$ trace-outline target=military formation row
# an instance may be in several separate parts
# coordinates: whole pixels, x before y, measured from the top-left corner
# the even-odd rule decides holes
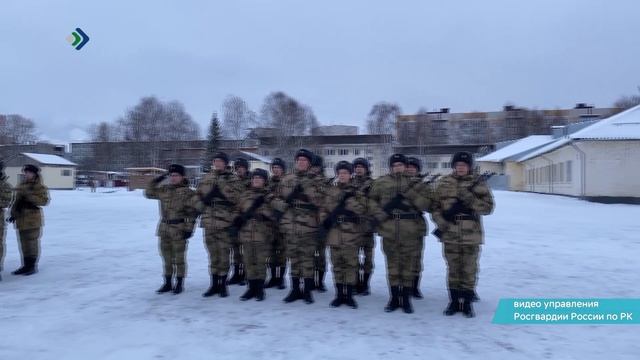
[[[472,318],[480,247],[483,242],[482,216],[490,214],[494,206],[493,196],[483,177],[473,173],[472,155],[463,151],[452,157],[453,172],[437,180],[420,174],[420,161],[396,153],[389,158],[389,174],[374,180],[370,176],[368,160],[360,157],[352,162],[342,161],[335,166],[335,177],[329,180],[323,176],[322,158],[305,149],[300,149],[295,155],[295,169],[287,174],[285,162],[277,158],[271,164],[271,177],[263,168],[250,172],[247,161],[237,159],[232,170],[226,153],[215,154],[211,172],[204,177],[195,191],[189,188],[182,165],[172,164],[166,173],[152,180],[145,190],[145,197],[160,200],[161,219],[157,231],[165,281],[158,293],[182,293],[186,274],[185,251],[199,217],[209,258],[211,284],[203,296],[228,296],[227,284],[249,284],[240,300],[263,300],[268,287],[285,288],[284,279],[288,267],[292,291],[283,299],[287,304],[300,299],[310,304],[314,302],[312,291],[325,291],[324,278],[327,267],[326,253],[329,249],[336,294],[331,306],[346,305],[357,309],[354,294],[369,295],[369,278],[373,270],[374,234],[381,236],[390,296],[384,311],[391,312],[401,307],[405,313],[412,313],[411,297],[420,297],[419,282],[422,271],[422,256],[427,226],[423,213],[428,212],[437,226],[433,233],[441,240],[448,269],[448,287],[451,300],[445,311],[446,316],[460,312]]]

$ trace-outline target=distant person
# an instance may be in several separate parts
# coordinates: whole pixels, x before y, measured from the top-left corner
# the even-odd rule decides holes
[[[93,179],[91,179],[90,178],[89,183],[91,190],[92,193],[96,192],[96,189],[97,181]]]
[[[4,163],[0,160],[0,273],[3,268],[4,250],[5,233],[4,218],[4,209],[10,205],[12,198],[12,189],[10,185],[7,181],[7,177],[4,173]],[[2,278],[0,274],[0,282]]]
[[[40,254],[40,245],[39,241],[42,233],[43,217],[41,207],[46,206],[49,202],[49,196],[47,187],[42,182],[40,174],[40,170],[37,166],[28,164],[23,167],[24,180],[17,186],[15,200],[11,208],[11,215],[8,221],[14,224],[18,232],[19,243],[23,261],[23,266],[13,272],[14,275],[32,275],[38,272],[37,265]]]

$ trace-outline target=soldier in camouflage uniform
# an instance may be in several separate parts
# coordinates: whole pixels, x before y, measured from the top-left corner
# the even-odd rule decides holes
[[[375,244],[375,238],[371,226],[371,220],[368,214],[369,204],[368,197],[373,181],[370,175],[370,166],[368,161],[364,158],[355,158],[353,162],[354,175],[353,180],[354,185],[364,194],[366,203],[367,212],[361,216],[359,224],[361,227],[361,239],[359,247],[359,266],[357,274],[356,294],[365,296],[370,294],[369,285],[370,278],[374,265],[373,259]]]
[[[327,242],[330,248],[331,259],[336,290],[336,296],[330,305],[336,307],[345,304],[355,309],[358,305],[353,298],[353,291],[356,284],[356,276],[359,268],[358,257],[358,251],[361,244],[363,228],[360,223],[366,212],[366,200],[364,195],[351,180],[353,169],[352,165],[346,161],[341,161],[336,165],[337,185],[328,187],[323,210],[323,231],[327,233]]]
[[[24,180],[16,189],[15,200],[11,208],[9,222],[13,222],[18,230],[19,241],[24,265],[12,273],[15,275],[31,275],[37,272],[37,264],[40,252],[40,246],[39,241],[43,224],[43,217],[41,207],[46,206],[49,202],[49,196],[47,187],[42,182],[40,174],[40,170],[37,166],[28,164],[23,167]]]
[[[284,237],[280,230],[279,225],[272,221],[273,240],[272,247],[269,258],[270,278],[265,288],[277,287],[279,289],[285,289],[284,278],[286,271],[286,265],[287,261],[285,251],[285,244]],[[278,191],[280,182],[286,171],[286,163],[280,158],[275,158],[272,160],[271,167],[272,176],[268,186],[269,192],[276,197],[281,196],[276,192]]]
[[[5,232],[5,224],[4,209],[10,205],[12,198],[12,189],[8,182],[7,183],[7,178],[4,173],[4,163],[0,160],[0,273],[3,269],[4,252]],[[0,282],[2,278],[0,274]]]
[[[208,297],[218,294],[222,297],[227,297],[228,293],[226,284],[230,263],[230,257],[233,245],[229,229],[237,213],[235,209],[239,195],[242,190],[237,176],[230,172],[227,166],[229,161],[227,154],[221,152],[214,155],[213,170],[199,184],[197,192],[204,206],[203,213],[201,219],[201,225],[204,229],[205,243],[209,255],[211,286],[202,296]]]
[[[288,303],[303,298],[307,304],[313,303],[312,291],[314,282],[314,258],[317,248],[317,241],[319,222],[319,210],[323,201],[323,185],[315,176],[308,171],[313,155],[309,150],[301,149],[295,154],[296,168],[294,173],[285,175],[282,179],[276,192],[280,196],[271,203],[277,213],[276,217],[279,221],[279,226],[285,237],[287,257],[290,261],[290,272],[292,287],[290,294],[283,300]],[[304,278],[304,290],[300,288],[300,278]]]
[[[259,301],[264,300],[264,280],[266,276],[266,270],[265,265],[269,256],[272,245],[273,225],[273,212],[270,204],[273,198],[272,194],[268,193],[266,185],[269,176],[266,170],[257,169],[252,172],[252,184],[250,189],[241,193],[237,208],[241,214],[234,220],[232,230],[236,232],[244,250],[245,270],[248,281],[248,290],[239,298],[244,301],[254,298]]]
[[[473,297],[477,280],[478,262],[480,246],[483,242],[483,228],[480,216],[491,214],[494,208],[494,200],[490,189],[480,176],[472,172],[473,162],[472,155],[464,151],[454,154],[451,162],[454,169],[453,173],[442,178],[438,183],[432,216],[433,220],[439,228],[434,232],[443,244],[443,252],[448,268],[448,286],[450,297],[450,302],[444,313],[450,316],[461,310],[466,317],[474,317],[472,305]]]
[[[317,241],[318,248],[316,249],[314,267],[314,290],[321,292],[326,292],[326,288],[324,284],[324,279],[326,272],[327,265],[326,256],[326,239],[322,237]],[[326,187],[329,186],[333,179],[327,179],[324,170],[324,160],[320,155],[314,154],[313,158],[311,162],[310,173],[314,174],[320,182],[322,186]]]
[[[237,237],[232,237],[233,249],[233,274],[227,283],[231,285],[235,284],[243,286],[245,285],[245,279],[246,275],[244,271],[243,252],[241,243]],[[247,160],[243,158],[236,158],[234,161],[233,166],[235,174],[239,180],[238,186],[242,192],[251,188],[251,180],[249,172],[249,164]]]
[[[413,291],[414,278],[416,273],[416,266],[422,239],[426,231],[425,221],[422,214],[431,208],[431,198],[419,183],[407,175],[405,171],[407,160],[403,154],[395,154],[390,157],[389,163],[392,173],[375,180],[369,195],[370,203],[370,210],[378,225],[378,232],[382,237],[382,247],[386,257],[387,265],[387,275],[390,288],[390,300],[384,310],[390,312],[399,308],[401,303],[404,313],[412,313],[413,309],[410,301]]]
[[[189,184],[185,176],[185,168],[181,165],[173,164],[168,167],[168,172],[151,180],[147,186],[144,194],[146,198],[159,200],[161,218],[157,231],[157,235],[160,239],[159,248],[163,262],[164,274],[164,283],[157,293],[166,293],[172,290],[174,294],[180,294],[183,290],[183,281],[186,274],[186,255],[188,239],[192,236],[196,219],[201,208],[201,204],[195,192],[189,188]],[[170,180],[168,184],[160,185],[168,176]],[[175,274],[176,278],[175,288],[172,284],[172,279]]]
[[[413,297],[419,299],[423,298],[419,288],[421,274],[423,269],[423,261],[424,241],[424,237],[422,237],[419,246],[419,255],[416,260],[417,260],[415,267],[416,272],[415,274],[413,288]],[[421,162],[419,158],[413,157],[407,157],[407,166],[406,170],[408,175],[413,178],[417,181],[422,181],[424,176],[420,173],[421,169]],[[425,227],[426,229],[426,222]]]

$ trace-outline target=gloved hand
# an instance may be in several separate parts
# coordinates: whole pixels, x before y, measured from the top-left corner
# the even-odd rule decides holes
[[[448,209],[443,212],[442,215],[447,222],[455,222],[455,221],[454,217],[458,214],[462,212],[465,208],[461,200],[457,199],[455,203]]]
[[[15,222],[15,218],[12,216],[10,217],[6,220],[8,223],[13,223]]]
[[[185,240],[191,238],[193,234],[193,232],[191,231],[186,231],[183,233],[183,237]]]
[[[239,233],[239,229],[237,227],[233,226],[230,226],[228,230],[228,234],[233,238],[237,237]]]
[[[153,182],[154,184],[158,184],[168,177],[168,174],[166,173],[164,173],[160,175],[153,179]]]
[[[470,189],[463,189],[458,192],[458,197],[467,208],[471,208],[475,197]]]

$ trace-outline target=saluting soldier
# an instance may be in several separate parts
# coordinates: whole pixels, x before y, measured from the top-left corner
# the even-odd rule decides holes
[[[339,161],[335,168],[337,179],[336,185],[328,187],[323,210],[323,233],[327,232],[327,244],[329,245],[336,292],[335,298],[330,305],[336,307],[345,304],[355,309],[358,305],[353,298],[354,288],[356,284],[356,276],[359,268],[358,257],[358,252],[362,239],[362,227],[360,222],[366,211],[366,201],[365,197],[351,180],[353,169],[352,165],[347,161]]]
[[[359,246],[359,266],[356,280],[357,282],[355,290],[356,294],[365,296],[370,294],[369,285],[370,278],[373,270],[374,264],[373,260],[375,244],[375,238],[371,224],[371,219],[368,214],[369,210],[369,203],[368,198],[373,182],[370,172],[370,164],[364,157],[354,159],[353,164],[354,174],[353,183],[365,197],[365,206],[367,210],[360,218],[359,224],[361,228],[361,238]]]
[[[40,239],[42,232],[43,222],[43,214],[41,208],[49,203],[49,196],[47,187],[43,183],[40,174],[40,169],[34,165],[28,164],[23,167],[24,180],[16,187],[15,199],[12,205],[8,221],[13,223],[18,231],[18,235],[23,262],[23,266],[11,273],[15,275],[31,275],[37,273],[38,270],[37,265],[40,254]]]
[[[382,247],[386,257],[387,267],[387,275],[390,287],[390,299],[384,311],[391,312],[402,306],[404,313],[412,313],[413,309],[410,300],[412,296],[417,259],[420,251],[422,238],[425,234],[426,228],[423,212],[431,208],[431,198],[423,193],[416,181],[408,176],[405,171],[407,162],[406,156],[399,154],[395,154],[390,157],[389,162],[391,173],[375,180],[370,192],[371,210],[376,222],[379,223],[378,232],[382,237]]]
[[[196,193],[189,187],[189,183],[185,176],[185,168],[178,164],[173,164],[168,167],[168,171],[150,181],[145,190],[144,194],[146,198],[159,200],[161,219],[156,233],[159,238],[159,248],[163,263],[164,275],[164,284],[156,292],[160,294],[171,291],[175,294],[180,294],[183,290],[183,282],[186,275],[186,255],[188,239],[192,236],[195,224],[201,205]],[[169,184],[160,184],[169,176]],[[175,274],[176,280],[175,286],[172,285],[172,279]]]
[[[266,170],[257,169],[252,172],[250,189],[241,194],[238,204],[239,216],[234,220],[232,229],[238,237],[243,247],[245,271],[248,281],[248,290],[239,298],[244,301],[254,298],[259,301],[265,300],[264,281],[266,274],[266,265],[272,245],[273,227],[272,228],[273,214],[270,204],[274,196],[268,192],[266,186],[269,175]]]
[[[209,266],[211,278],[211,286],[202,296],[209,297],[217,294],[221,297],[228,297],[228,292],[226,283],[230,265],[230,258],[233,245],[229,230],[237,214],[235,209],[241,190],[237,176],[232,173],[227,166],[229,161],[228,155],[221,151],[214,156],[212,172],[205,176],[197,188],[197,192],[204,206],[203,213],[201,219],[201,225],[204,229],[205,244],[209,255]]]
[[[244,270],[243,251],[241,243],[237,237],[232,237],[233,249],[233,276],[228,280],[228,284],[233,285],[235,284],[243,286],[245,285],[245,279],[246,275]],[[233,164],[234,172],[237,177],[239,182],[238,186],[242,192],[248,190],[251,185],[251,180],[249,172],[249,162],[245,159],[239,157],[235,159]]]
[[[272,222],[273,241],[269,258],[270,260],[269,265],[270,279],[264,288],[270,288],[275,287],[279,289],[284,289],[286,288],[284,280],[287,261],[285,251],[285,244],[284,237],[280,230],[279,226],[276,222]],[[282,158],[273,158],[271,165],[271,170],[272,174],[271,179],[268,184],[268,188],[270,193],[277,197],[282,195],[278,193],[280,181],[286,172],[286,164]]]
[[[317,248],[317,239],[319,223],[319,210],[323,202],[323,185],[309,170],[313,156],[311,151],[304,149],[299,149],[295,156],[295,172],[284,176],[281,181],[277,191],[279,197],[273,201],[272,205],[277,212],[279,220],[279,227],[284,234],[286,243],[285,247],[287,256],[290,261],[291,293],[283,300],[288,303],[301,299],[309,304],[314,302],[311,292],[314,286],[314,258]],[[301,279],[303,279],[303,288],[301,289]]]
[[[484,235],[481,216],[492,214],[494,207],[494,200],[490,189],[481,176],[473,172],[473,156],[465,151],[454,154],[451,162],[453,169],[452,173],[441,178],[436,189],[436,196],[432,218],[439,228],[433,233],[439,238],[443,245],[443,254],[447,263],[448,271],[447,284],[449,291],[450,301],[443,314],[450,316],[460,311],[467,317],[475,316],[472,305],[477,279],[479,254]]]

